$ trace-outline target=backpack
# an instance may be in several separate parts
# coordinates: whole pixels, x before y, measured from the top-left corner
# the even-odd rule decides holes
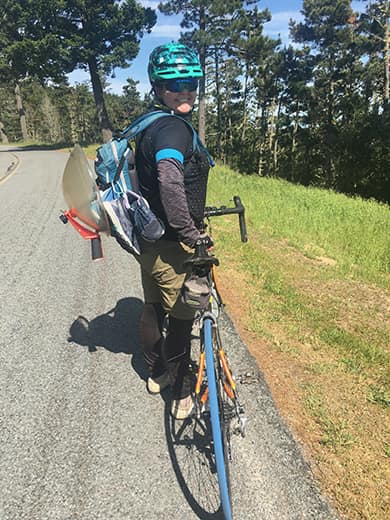
[[[114,181],[115,184],[115,176],[118,170],[119,178],[117,181],[118,192],[122,192],[126,190],[126,188],[130,189],[133,187],[129,177],[129,161],[125,159],[132,155],[132,151],[127,140],[128,139],[120,138],[113,138],[108,142],[98,148],[94,166],[95,166],[96,182],[99,188],[103,191],[107,189]]]
[[[207,154],[210,165],[214,167],[214,163],[208,151],[201,141],[197,133],[190,123],[183,118],[160,110],[157,110],[141,116],[120,133],[120,136],[112,139],[97,149],[97,156],[95,160],[95,170],[97,177],[96,181],[100,189],[104,191],[110,186],[112,189],[112,197],[116,199],[115,194],[119,195],[128,189],[138,192],[138,184],[134,164],[134,155],[129,142],[146,129],[153,122],[162,117],[177,117],[183,120],[190,127],[193,134],[193,151],[202,150]]]
[[[139,117],[116,137],[98,148],[95,162],[96,182],[101,192],[103,204],[109,217],[111,228],[111,234],[125,250],[133,254],[140,254],[139,237],[153,242],[159,239],[165,231],[162,222],[154,215],[147,202],[138,192],[138,179],[135,167],[134,154],[129,142],[142,132],[152,123],[162,117],[179,117],[190,127],[193,134],[193,151],[201,150],[205,152],[211,166],[215,165],[209,153],[201,141],[197,133],[190,123],[181,117],[160,110],[156,110]]]

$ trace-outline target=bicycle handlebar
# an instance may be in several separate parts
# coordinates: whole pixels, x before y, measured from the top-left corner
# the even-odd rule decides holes
[[[184,263],[184,265],[189,265],[194,270],[200,270],[206,272],[210,270],[212,265],[219,265],[219,260],[208,252],[210,246],[209,237],[205,238],[201,238],[195,243],[194,247],[195,251],[191,258],[187,259]],[[232,214],[238,214],[239,218],[240,231],[241,241],[245,243],[248,240],[247,235],[245,217],[245,209],[239,196],[234,196],[233,199],[235,207],[228,207],[224,206],[218,207],[206,207],[204,211],[204,217],[207,218],[216,216],[220,216]]]
[[[231,208],[225,206],[217,207],[206,207],[204,213],[205,218],[227,215],[232,214],[238,214],[239,218],[239,222],[240,230],[241,241],[245,243],[248,240],[247,235],[246,225],[245,218],[245,208],[243,205],[239,196],[234,196],[233,199],[235,207]]]

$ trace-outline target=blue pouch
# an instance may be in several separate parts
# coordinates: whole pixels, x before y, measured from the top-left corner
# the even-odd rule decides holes
[[[129,212],[131,215],[131,219],[134,225],[135,231],[138,236],[149,242],[155,242],[163,236],[165,230],[163,222],[156,216],[150,208],[146,199],[134,192],[127,190],[126,194],[129,205]]]

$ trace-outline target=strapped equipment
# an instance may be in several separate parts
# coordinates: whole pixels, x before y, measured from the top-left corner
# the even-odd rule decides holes
[[[120,133],[119,137],[112,139],[98,148],[95,162],[96,182],[100,189],[104,206],[110,218],[111,228],[111,233],[125,250],[133,254],[140,254],[139,237],[151,241],[157,241],[164,233],[164,227],[161,221],[157,218],[149,207],[148,202],[138,192],[138,179],[135,167],[134,154],[129,142],[160,117],[176,117],[184,121],[193,133],[193,140],[192,147],[194,152],[202,151],[207,155],[210,165],[214,166],[213,160],[192,125],[182,117],[158,109],[141,116]]]

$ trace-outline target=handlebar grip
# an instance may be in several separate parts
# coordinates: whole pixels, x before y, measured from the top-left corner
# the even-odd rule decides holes
[[[239,209],[238,216],[239,214],[239,222],[241,241],[244,243],[248,241],[246,226],[245,217],[245,209],[241,202],[241,200],[239,196],[234,196],[233,198],[235,206]]]
[[[245,218],[245,208],[243,205],[239,196],[233,196],[234,208],[223,206],[219,207],[206,207],[204,213],[204,218],[210,218],[210,217],[227,215],[236,214],[239,216],[239,221],[241,241],[245,243],[248,241],[246,225]]]
[[[91,239],[91,252],[92,260],[99,260],[103,258],[103,252],[100,235],[99,237]]]

